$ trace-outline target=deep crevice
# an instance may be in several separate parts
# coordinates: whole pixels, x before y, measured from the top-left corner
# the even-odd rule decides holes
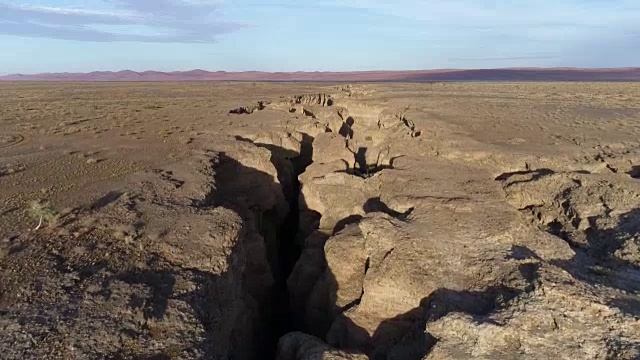
[[[270,212],[262,214],[263,220],[260,225],[260,232],[264,239],[269,263],[271,267],[275,282],[272,300],[273,304],[271,309],[273,314],[268,320],[271,333],[269,337],[269,354],[255,356],[259,358],[271,359],[275,357],[278,341],[281,337],[290,332],[301,330],[296,324],[301,323],[295,319],[291,310],[289,294],[287,288],[287,280],[302,252],[301,246],[296,240],[299,235],[300,228],[300,214],[299,205],[300,183],[298,178],[312,162],[313,148],[313,137],[303,133],[300,153],[295,156],[282,156],[291,152],[274,145],[253,143],[257,146],[266,148],[272,152],[272,162],[278,171],[278,176],[281,182],[283,192],[289,206],[289,212],[283,221],[279,222],[275,216],[265,220],[264,216]],[[293,168],[293,172],[286,172],[280,169],[283,160]],[[252,142],[248,139],[236,137],[240,141]],[[288,176],[292,178],[285,179]]]
[[[279,245],[277,254],[278,260],[278,271],[275,275],[275,299],[277,306],[277,315],[275,327],[276,337],[273,348],[275,353],[278,339],[288,333],[297,330],[295,327],[296,322],[290,310],[289,297],[287,286],[287,280],[300,256],[302,250],[296,241],[299,225],[299,204],[298,195],[300,191],[300,184],[297,176],[303,172],[294,171],[295,175],[292,184],[292,196],[287,196],[290,210],[287,216],[281,225],[278,230]],[[297,169],[304,170],[306,166]]]
[[[267,328],[272,333],[269,337],[269,353],[256,356],[260,358],[273,358],[276,352],[279,339],[290,332],[300,331],[316,335],[328,333],[319,329],[323,328],[322,320],[311,330],[307,321],[302,321],[300,312],[295,309],[299,304],[291,302],[291,295],[288,290],[287,282],[302,252],[302,240],[318,228],[318,221],[320,214],[304,209],[303,199],[299,199],[301,187],[298,178],[312,162],[313,148],[313,137],[304,134],[300,152],[288,150],[276,145],[256,143],[248,139],[236,137],[239,141],[246,141],[267,149],[272,153],[271,161],[278,171],[278,178],[289,206],[289,212],[285,219],[273,217],[270,224],[262,222],[259,230],[266,242],[268,257],[275,281],[270,305],[273,315],[267,319]],[[364,146],[349,149],[349,142],[356,135],[363,137],[368,142],[373,142],[373,136],[366,133],[354,134],[356,120],[347,113],[339,113],[342,120],[341,124],[325,128],[327,132],[336,132],[346,139],[345,145],[353,154],[353,162],[346,165],[346,173],[363,178],[368,178],[385,169],[394,169],[393,163],[398,157],[387,159],[388,153],[380,152],[376,158],[367,159],[367,152],[373,150]],[[317,106],[333,106],[334,102],[329,95],[319,94],[292,97],[290,106],[284,110],[293,113],[300,111],[306,116],[315,119],[323,113],[315,110]],[[410,208],[403,212],[392,210],[378,198],[372,198],[363,205],[365,212],[382,212],[402,221],[407,221],[414,209]],[[363,217],[359,215],[354,215],[340,221],[333,230],[334,235],[349,224],[358,223]],[[401,116],[400,123],[410,130],[412,137],[420,136],[420,132],[415,130],[415,123]],[[342,312],[359,304],[361,297],[343,307]],[[365,274],[369,269],[369,259],[365,265]],[[249,107],[250,112],[239,111],[239,113],[249,113],[256,110]],[[389,257],[393,249],[384,255]]]

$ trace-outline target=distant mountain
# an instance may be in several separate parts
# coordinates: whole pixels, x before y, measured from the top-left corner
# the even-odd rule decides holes
[[[212,72],[199,69],[181,72],[164,72],[152,71],[138,72],[126,70],[116,72],[106,71],[99,71],[87,73],[49,73],[29,75],[19,74],[0,76],[0,81],[38,81],[87,82],[128,81],[132,82],[175,81],[296,81],[337,82],[417,82],[440,81],[640,81],[640,68],[581,69],[577,68],[507,68],[503,69],[479,69],[465,70],[459,69],[396,71],[331,72],[261,72],[257,71],[239,72],[228,72],[222,71]]]

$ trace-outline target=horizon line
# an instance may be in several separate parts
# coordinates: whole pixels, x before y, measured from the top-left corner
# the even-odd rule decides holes
[[[60,75],[86,75],[100,73],[111,73],[115,74],[124,72],[141,74],[148,73],[175,74],[195,72],[199,71],[210,73],[227,73],[231,74],[250,73],[278,74],[321,73],[395,73],[418,72],[453,71],[472,71],[495,70],[565,70],[569,71],[592,70],[612,71],[619,70],[631,70],[640,69],[640,65],[636,66],[616,67],[574,67],[568,66],[546,67],[498,67],[458,68],[402,69],[385,69],[363,70],[307,70],[285,71],[247,70],[236,71],[220,70],[208,70],[200,68],[196,68],[188,70],[173,70],[163,71],[150,69],[137,71],[129,69],[115,70],[95,70],[83,72],[59,71],[31,73],[8,73],[0,74],[0,78],[10,76],[21,76]]]
[[[608,68],[581,68],[559,67],[552,68],[530,67],[522,68],[472,69],[394,70],[377,70],[344,72],[336,71],[307,71],[285,72],[245,71],[236,72],[218,71],[209,71],[200,69],[167,72],[150,70],[139,72],[131,70],[109,71],[96,71],[85,73],[69,73],[11,74],[0,77],[0,81],[31,82],[173,82],[206,81],[261,82],[433,82],[456,81],[486,81],[490,82],[521,81],[579,81],[583,82],[594,81],[640,81],[640,67]]]

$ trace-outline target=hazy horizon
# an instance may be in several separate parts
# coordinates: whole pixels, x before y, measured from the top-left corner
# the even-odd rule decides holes
[[[198,68],[186,70],[173,70],[161,71],[152,69],[140,70],[125,69],[113,70],[106,70],[100,69],[88,71],[74,72],[67,71],[34,73],[0,73],[0,76],[13,75],[33,75],[56,74],[76,74],[107,73],[131,72],[142,73],[152,72],[167,73],[186,73],[196,71],[204,71],[210,73],[220,72],[233,73],[249,73],[253,72],[262,73],[349,73],[386,72],[390,73],[405,72],[423,72],[456,71],[509,70],[574,70],[578,71],[585,70],[612,70],[639,69],[640,66],[631,66],[627,67],[616,67],[612,68],[586,67],[582,68],[570,67],[515,67],[493,68],[448,68],[426,69],[376,69],[366,70],[344,71],[339,70],[329,71],[319,71],[315,70],[301,71],[267,71],[257,70],[231,71],[211,69],[206,69]]]
[[[537,67],[606,68],[633,67],[640,64],[640,27],[635,19],[640,18],[640,5],[631,0],[551,1],[518,0],[499,4],[466,0],[436,1],[406,0],[391,1],[337,0],[321,0],[311,4],[289,0],[277,2],[194,0],[28,0],[10,1],[0,0],[0,37],[5,55],[0,60],[0,75],[66,72],[119,71],[186,71],[196,69],[215,71],[313,72],[318,71],[349,72],[355,71],[457,69],[487,69]]]

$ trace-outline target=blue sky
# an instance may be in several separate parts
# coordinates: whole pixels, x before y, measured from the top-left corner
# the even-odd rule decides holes
[[[50,72],[84,72],[98,70],[188,70],[196,68],[232,71],[256,70],[273,71],[341,71],[452,68],[541,67],[607,67],[640,66],[640,0],[317,0],[313,1],[291,0],[22,0],[14,1],[0,0],[0,74]]]

